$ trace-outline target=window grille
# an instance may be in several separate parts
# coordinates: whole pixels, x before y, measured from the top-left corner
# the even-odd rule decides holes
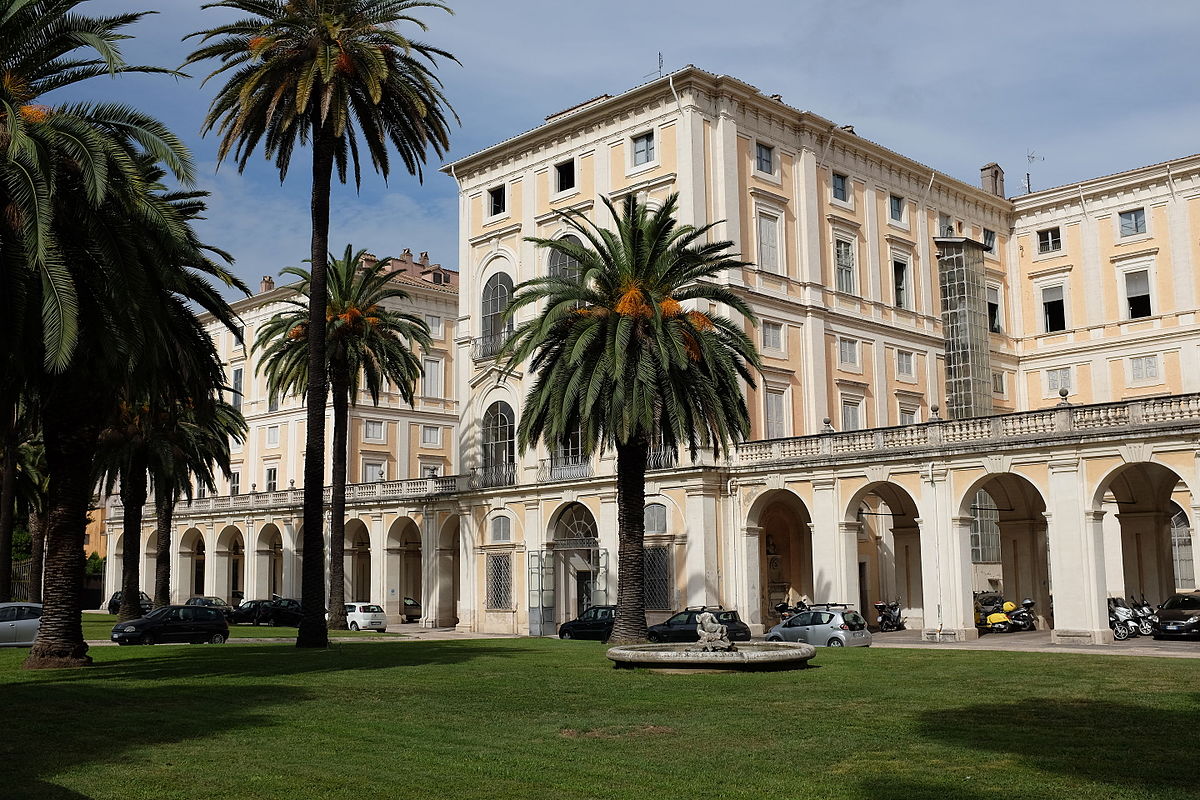
[[[647,610],[663,611],[672,609],[670,548],[666,546],[654,546],[644,548],[644,602]]]
[[[488,553],[486,563],[486,607],[490,610],[506,610],[512,608],[512,555],[508,553],[499,554],[495,553]]]

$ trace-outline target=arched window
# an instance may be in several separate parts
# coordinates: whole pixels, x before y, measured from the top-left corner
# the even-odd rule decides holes
[[[579,503],[574,503],[560,515],[555,531],[555,540],[569,542],[575,546],[595,546],[598,533],[594,518],[586,506]]]
[[[660,503],[653,503],[645,507],[644,519],[645,535],[649,536],[654,535],[665,535],[667,531],[666,522],[666,506]]]
[[[485,486],[511,485],[515,477],[515,449],[514,445],[515,417],[510,406],[501,400],[490,405],[484,414],[482,435],[483,449],[483,473],[482,478]]]
[[[494,343],[493,355],[508,334],[512,330],[511,321],[504,318],[513,294],[513,281],[506,273],[497,273],[486,282],[482,297],[482,335],[487,343]]]
[[[548,262],[548,270],[551,277],[578,277],[580,268],[579,261],[563,252],[553,249],[549,251]],[[575,235],[567,235],[562,237],[561,241],[568,242],[577,246],[582,246],[582,242]]]
[[[494,517],[491,524],[491,540],[494,542],[511,542],[511,521],[508,517],[502,516]]]

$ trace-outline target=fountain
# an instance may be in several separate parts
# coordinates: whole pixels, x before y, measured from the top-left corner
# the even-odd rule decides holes
[[[713,614],[706,611],[697,617],[698,642],[691,644],[646,644],[615,646],[609,649],[606,654],[617,669],[630,669],[643,668],[661,672],[730,672],[788,670],[804,668],[815,653],[815,649],[809,644],[785,642],[747,642],[738,646],[728,639],[726,627],[718,622]]]

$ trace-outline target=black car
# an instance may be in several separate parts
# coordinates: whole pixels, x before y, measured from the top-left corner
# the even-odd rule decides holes
[[[558,633],[560,639],[593,639],[604,641],[608,639],[612,630],[616,607],[612,605],[593,606],[584,611],[578,618],[564,623],[560,627]]]
[[[116,615],[119,613],[120,604],[122,599],[122,591],[117,591],[111,597],[107,607],[109,614]],[[143,614],[147,614],[153,609],[153,600],[144,592],[139,592],[140,598],[140,603]]]
[[[184,605],[195,606],[201,606],[214,608],[221,612],[225,617],[227,621],[231,621],[234,609],[223,598],[212,596],[193,596],[186,601]]]
[[[1178,593],[1170,596],[1164,603],[1159,606],[1155,614],[1151,619],[1153,624],[1153,638],[1193,636],[1200,635],[1200,591],[1186,593]]]
[[[245,600],[233,609],[229,619],[232,624],[247,623],[255,625],[264,624],[269,624],[271,620],[271,613],[270,606],[272,601],[266,600]]]
[[[695,642],[699,640],[696,621],[698,616],[705,611],[713,613],[719,623],[725,625],[728,638],[732,641],[748,641],[752,638],[750,628],[741,621],[738,612],[717,607],[694,607],[678,612],[662,623],[652,626],[648,630],[648,639],[652,642]]]
[[[221,644],[227,641],[229,632],[228,625],[224,616],[218,609],[201,606],[163,606],[152,611],[144,617],[117,624],[113,627],[111,639],[120,645],[180,642]]]
[[[302,616],[302,608],[300,602],[293,599],[282,598],[269,601],[262,612],[264,619],[272,626],[279,626],[298,627]]]

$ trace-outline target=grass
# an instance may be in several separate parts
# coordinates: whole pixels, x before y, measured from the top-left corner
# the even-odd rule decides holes
[[[236,625],[230,624],[229,629],[230,638],[295,639],[297,630],[295,627],[281,627],[245,625]],[[117,621],[116,615],[88,613],[83,616],[83,631],[85,639],[89,641],[110,641],[112,630]],[[392,625],[386,633],[371,631],[330,631],[332,637],[377,637],[402,635],[399,625]]]
[[[1196,797],[1196,720],[1200,718],[1200,660],[995,652],[876,649],[819,650],[815,668],[799,672],[721,675],[665,675],[611,670],[597,642],[504,640],[347,643],[316,652],[269,644],[92,649],[98,665],[83,671],[22,672],[23,650],[0,651],[0,704],[15,731],[0,738],[1,795],[7,798],[606,798],[879,798],[979,800]]]

